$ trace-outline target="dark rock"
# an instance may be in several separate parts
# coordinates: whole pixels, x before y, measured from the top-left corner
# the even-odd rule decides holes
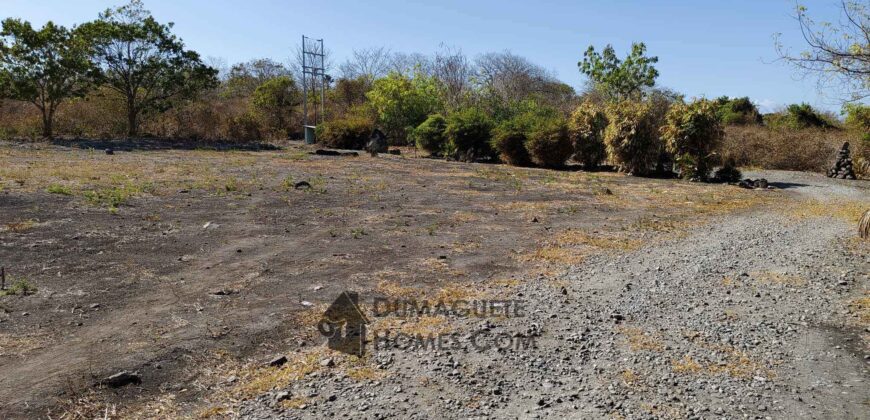
[[[767,180],[763,178],[759,178],[753,182],[753,187],[755,188],[766,189],[768,186],[768,182]]]
[[[114,150],[111,148],[107,148],[105,151],[106,154],[109,155],[114,155]]]
[[[310,183],[306,181],[302,181],[295,183],[294,186],[295,189],[311,189],[312,187]]]
[[[845,142],[838,153],[837,159],[832,167],[828,170],[827,175],[828,177],[840,179],[848,179],[853,180],[857,178],[854,172],[852,160],[850,156],[849,143]]]
[[[394,155],[401,155],[401,150],[397,149],[390,149],[388,152],[389,154]]]
[[[341,152],[334,150],[317,149],[314,153],[315,155],[326,156],[340,156]]]
[[[269,361],[267,364],[272,367],[278,367],[284,365],[288,360],[286,356],[282,355],[277,357],[276,357]]]
[[[383,132],[376,128],[372,133],[368,142],[366,145],[365,150],[369,152],[373,156],[377,156],[378,153],[387,153],[389,149],[386,136]]]
[[[122,371],[101,380],[101,384],[107,386],[111,388],[117,388],[132,384],[138,385],[142,383],[141,376],[136,372]]]

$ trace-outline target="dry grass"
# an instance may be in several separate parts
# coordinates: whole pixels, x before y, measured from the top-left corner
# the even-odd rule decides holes
[[[595,235],[582,231],[573,229],[569,229],[556,236],[555,242],[562,246],[583,245],[606,250],[617,250],[628,251],[637,249],[642,246],[643,241],[638,239],[633,239],[622,236],[617,236],[612,234],[606,235],[601,234]]]
[[[820,217],[828,217],[840,219],[852,223],[858,223],[870,204],[870,202],[853,200],[840,200],[832,201],[810,200],[801,203],[789,209],[791,216],[798,220],[807,218]]]
[[[656,335],[646,332],[639,328],[629,327],[620,327],[618,330],[621,334],[625,336],[629,346],[632,351],[662,351],[664,348],[661,338]]]
[[[586,256],[578,250],[556,246],[545,246],[523,256],[519,259],[524,262],[536,262],[552,264],[569,265],[576,265],[582,263]]]
[[[848,305],[849,311],[855,316],[856,316],[861,324],[865,326],[870,326],[870,291],[865,291],[864,296],[853,300]]]
[[[739,166],[748,166],[767,169],[774,169],[825,172],[833,162],[839,149],[844,142],[849,141],[852,146],[853,157],[862,156],[869,152],[861,150],[858,134],[837,130],[818,130],[814,129],[798,130],[780,130],[750,126],[727,126],[726,135],[720,147],[720,155],[727,157],[733,157]]]
[[[803,277],[796,275],[782,273],[770,271],[765,272],[760,272],[752,273],[752,276],[759,284],[783,285],[787,286],[800,287],[807,285],[807,280]]]
[[[0,357],[10,357],[8,356],[22,357],[31,351],[42,347],[46,341],[46,337],[35,334],[20,334],[4,333],[0,335]]]
[[[2,231],[14,233],[24,233],[30,230],[36,226],[38,222],[32,219],[28,220],[13,222],[6,223],[3,227]]]

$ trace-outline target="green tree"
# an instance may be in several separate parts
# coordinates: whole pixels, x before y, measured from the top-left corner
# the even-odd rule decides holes
[[[858,132],[870,134],[870,105],[866,105],[857,103],[847,104],[843,107],[842,113],[845,115],[845,124],[848,128]]]
[[[48,138],[53,137],[53,125],[55,113],[62,102],[68,99],[84,95],[91,86],[90,72],[92,68],[88,59],[88,47],[76,30],[70,30],[48,21],[40,30],[34,29],[29,22],[16,19],[6,19],[2,23],[0,34],[0,92],[4,97],[32,103],[42,113],[43,135]]]
[[[125,96],[129,136],[138,136],[140,115],[153,110],[163,111],[172,107],[175,100],[191,97],[204,90],[217,86],[217,70],[203,64],[197,52],[184,49],[184,43],[171,32],[173,24],[162,24],[156,21],[144,7],[140,0],[132,0],[129,4],[100,13],[99,19],[81,26],[92,43],[92,59],[99,68],[101,82]]]
[[[652,64],[658,63],[658,57],[646,57],[646,47],[644,43],[633,43],[631,51],[623,61],[619,59],[611,45],[607,45],[601,53],[596,52],[594,46],[589,46],[578,66],[581,72],[590,78],[595,87],[602,91],[609,101],[617,101],[628,99],[637,99],[642,96],[644,87],[652,87],[659,74]]]
[[[387,77],[376,80],[371,91],[366,94],[370,104],[377,113],[378,123],[384,130],[388,136],[401,143],[405,142],[410,131],[424,121],[428,115],[438,111],[442,108],[439,98],[437,81],[432,77],[417,73],[411,78],[392,71]]]
[[[266,81],[257,87],[253,94],[252,101],[253,106],[259,111],[266,115],[275,129],[282,130],[286,129],[290,119],[293,109],[300,103],[301,95],[294,80],[288,76],[279,76]]]
[[[718,107],[718,114],[723,124],[728,125],[746,125],[761,124],[763,120],[762,116],[755,105],[752,103],[748,97],[736,98],[730,98],[725,96],[716,99],[716,104]]]

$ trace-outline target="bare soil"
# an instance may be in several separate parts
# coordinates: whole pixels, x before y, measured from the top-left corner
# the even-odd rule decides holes
[[[671,235],[716,216],[782,200],[780,191],[745,191],[732,186],[693,184],[681,181],[636,178],[605,172],[556,171],[416,158],[410,149],[401,156],[316,157],[307,146],[293,143],[279,150],[161,150],[129,143],[110,156],[88,144],[0,144],[0,266],[6,267],[7,285],[23,281],[37,289],[33,294],[0,296],[0,418],[89,417],[90,411],[129,410],[170,394],[175,408],[196,414],[199,402],[240,366],[259,364],[274,354],[322,345],[313,324],[323,307],[343,290],[388,295],[397,288],[428,292],[502,282],[505,286],[530,276],[555,277],[591,254],[636,249],[650,238]],[[111,390],[96,386],[100,379],[124,369],[142,375],[142,385]],[[309,182],[311,188],[294,188],[299,181]]]

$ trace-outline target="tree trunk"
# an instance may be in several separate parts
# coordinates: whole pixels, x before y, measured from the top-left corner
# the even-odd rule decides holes
[[[47,109],[42,109],[43,123],[43,129],[42,133],[44,138],[46,138],[50,140],[53,139],[53,112]]]
[[[138,136],[138,112],[134,106],[128,104],[128,137],[132,138]]]

